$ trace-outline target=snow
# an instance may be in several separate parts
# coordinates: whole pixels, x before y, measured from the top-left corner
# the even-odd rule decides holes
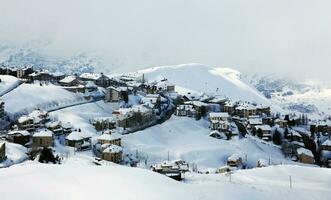
[[[68,140],[72,141],[76,141],[83,140],[84,138],[81,133],[77,131],[74,131],[70,133],[66,138]]]
[[[327,140],[321,144],[324,146],[331,146],[331,140]]]
[[[268,125],[259,125],[254,127],[257,129],[261,129],[263,131],[271,131],[271,127]]]
[[[96,133],[94,126],[89,122],[92,121],[96,118],[104,118],[110,117],[112,116],[112,112],[113,110],[118,108],[118,104],[116,103],[105,103],[102,101],[97,101],[99,102],[90,103],[67,108],[52,112],[49,114],[53,117],[64,123],[66,123],[70,122],[70,123],[75,129],[79,129],[80,128],[82,133],[86,134],[88,136],[94,136]]]
[[[100,78],[101,76],[101,74],[89,73],[84,73],[80,75],[80,78],[83,78],[92,80],[96,80]]]
[[[53,132],[49,130],[45,129],[41,130],[40,130],[34,133],[33,136],[34,137],[52,137],[53,136]]]
[[[212,118],[229,118],[230,117],[228,113],[224,112],[218,112],[220,113],[215,112],[211,112],[210,114],[209,112],[209,117]]]
[[[28,136],[31,134],[27,131],[25,130],[13,130],[15,131],[11,131],[7,133],[7,135],[11,135],[20,134],[24,136]]]
[[[194,91],[198,93],[205,93],[209,94],[225,96],[232,99],[236,101],[241,100],[246,101],[257,102],[263,104],[270,105],[269,101],[255,89],[249,85],[241,81],[240,74],[239,72],[231,69],[226,68],[222,68],[212,67],[200,64],[185,64],[181,65],[169,66],[156,67],[138,71],[142,74],[144,73],[146,78],[149,80],[158,80],[162,76],[167,78],[169,82],[176,84],[176,92],[189,91]]]
[[[110,134],[107,134],[105,133],[97,137],[97,139],[101,140],[105,140],[109,141],[116,140],[122,138],[122,135],[119,134],[115,132],[114,132]]]
[[[112,144],[111,144],[109,145],[108,145],[106,149],[103,150],[103,153],[117,153],[122,152],[123,148],[122,150],[122,147]]]
[[[297,153],[298,155],[303,154],[308,155],[306,156],[314,157],[313,154],[310,150],[309,150],[301,147],[297,149]]]
[[[56,108],[78,102],[84,101],[83,96],[79,94],[73,93],[63,89],[61,87],[50,84],[46,85],[40,86],[40,84],[23,84],[19,86],[19,87],[3,96],[2,98],[6,105],[5,108],[6,111],[12,113],[26,112],[30,112],[35,109],[39,108],[43,110],[48,110]]]
[[[29,163],[0,170],[0,186],[1,199],[17,199],[15,200],[32,199],[39,200],[44,199],[55,200],[68,199],[116,199],[120,200],[129,199],[159,200],[178,199],[198,199],[213,200],[222,199],[233,200],[250,199],[263,200],[296,199],[307,200],[314,199],[325,200],[329,199],[331,174],[330,170],[316,168],[284,165],[278,166],[273,166],[249,170],[240,170],[231,175],[231,183],[227,175],[211,174],[195,174],[189,173],[185,174],[185,182],[178,182],[166,177],[166,176],[142,169],[125,167],[113,164],[106,166],[94,166],[76,158],[63,165],[54,165],[34,163]],[[289,186],[289,177],[292,176],[292,190]],[[18,187],[20,192],[15,192]]]
[[[215,139],[216,138],[209,137],[210,131],[208,127],[208,122],[204,120],[197,121],[190,118],[172,116],[170,119],[162,124],[131,134],[122,136],[122,145],[127,153],[137,154],[136,152],[144,158],[148,158],[148,165],[157,163],[167,159],[168,151],[171,159],[181,159],[191,163],[196,163],[199,169],[213,168],[217,168],[226,164],[228,157],[235,153],[247,155],[247,163],[248,167],[255,167],[258,159],[260,158],[269,159],[276,164],[289,162],[284,157],[280,149],[273,145],[249,138],[238,139],[238,137],[234,137],[233,139],[228,141]]]
[[[59,81],[59,82],[64,83],[70,83],[78,78],[75,76],[66,76],[66,77]]]
[[[0,75],[1,82],[0,83],[0,96],[1,96],[7,92],[14,88],[20,84],[20,79],[19,81],[16,77],[7,75]]]
[[[26,148],[21,145],[13,143],[7,142],[5,142],[6,147],[6,154],[7,158],[5,161],[1,162],[0,163],[0,168],[12,166],[11,165],[17,164],[24,161],[28,159],[27,152],[27,148]],[[0,186],[2,185],[1,183]],[[1,194],[0,196],[2,197]],[[1,169],[0,171],[2,171]]]

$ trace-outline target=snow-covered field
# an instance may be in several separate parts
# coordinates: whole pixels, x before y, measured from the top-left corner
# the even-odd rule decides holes
[[[162,175],[146,170],[115,165],[105,166],[97,166],[87,165],[79,162],[61,165],[57,165],[41,164],[32,162],[28,162],[24,164],[0,170],[0,192],[2,200],[49,199],[78,199],[82,200],[87,199],[137,199],[147,200],[190,199],[194,200],[243,199],[265,200],[296,199],[306,200],[316,199],[323,200],[329,199],[331,181],[331,171],[327,169],[293,166],[275,166],[259,169],[239,171],[231,175],[231,182],[229,182],[229,177],[224,175],[210,175],[186,174],[186,179],[185,183],[175,181]],[[292,179],[292,189],[290,189],[289,180],[290,175]]]
[[[110,103],[104,103],[103,101],[99,101],[97,102],[91,103],[67,108],[52,112],[51,111],[51,116],[58,119],[63,122],[69,122],[77,129],[79,128],[84,132],[89,135],[95,135],[96,132],[93,126],[89,121],[95,119],[93,118],[106,117],[111,117],[112,113],[114,109],[118,108],[118,106],[115,102],[114,104]]]
[[[63,106],[72,104],[76,102],[84,102],[83,96],[80,94],[73,93],[61,88],[60,86],[56,86],[51,84],[46,85],[34,84],[22,84],[17,88],[3,96],[2,98],[5,102],[6,106],[5,105],[5,110],[10,113],[13,113],[30,111],[36,108],[40,108],[46,110],[48,110]]]
[[[19,85],[20,81],[15,77],[7,75],[0,75],[1,82],[0,83],[0,96],[1,96],[7,92],[14,88],[18,85]]]
[[[245,161],[247,155],[247,163],[248,167],[255,167],[258,159],[262,158],[268,160],[273,164],[277,164],[291,162],[284,158],[280,149],[271,144],[266,144],[254,139],[248,138],[239,139],[236,137],[229,141],[216,139],[208,136],[210,130],[208,127],[208,123],[204,120],[197,121],[191,118],[172,116],[169,120],[164,123],[132,134],[126,135],[123,139],[124,150],[135,155],[138,151],[138,156],[147,159],[149,165],[162,161],[167,160],[168,152],[171,160],[176,159],[182,159],[188,162],[197,164],[199,170],[204,170],[211,168],[217,168],[225,165],[228,157],[235,153],[240,154]]]

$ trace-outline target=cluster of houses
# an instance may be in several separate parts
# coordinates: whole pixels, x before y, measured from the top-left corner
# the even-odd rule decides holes
[[[19,144],[29,148],[49,147],[53,146],[54,142],[54,138],[67,135],[71,133],[74,127],[69,123],[64,123],[57,121],[51,119],[48,112],[40,110],[35,110],[30,113],[22,116],[18,118],[16,123],[12,126],[12,130],[9,130],[6,135],[6,140],[10,142]]]

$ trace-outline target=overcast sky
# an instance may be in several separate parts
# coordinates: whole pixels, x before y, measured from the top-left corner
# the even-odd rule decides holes
[[[202,63],[215,66],[234,68],[244,72],[255,72],[278,73],[300,79],[319,79],[328,80],[331,75],[330,71],[331,63],[331,1],[327,0],[197,0],[106,0],[99,1],[93,0],[51,0],[0,0],[0,43],[19,48],[23,45],[47,41],[42,51],[50,56],[67,57],[83,52],[99,59],[106,66],[117,71],[125,71],[159,65],[190,63]]]

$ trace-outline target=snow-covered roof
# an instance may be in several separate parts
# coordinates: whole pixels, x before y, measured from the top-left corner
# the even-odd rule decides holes
[[[301,147],[296,150],[298,155],[303,154],[308,155],[306,156],[314,157],[312,152],[309,150]]]
[[[54,122],[49,122],[44,125],[49,128],[53,128],[61,125],[61,122],[59,121],[52,121]]]
[[[209,104],[199,101],[188,101],[183,103],[187,104],[191,104],[198,107],[203,107],[201,106],[207,107],[208,105]]]
[[[97,88],[97,85],[92,81],[87,81],[85,85],[86,88]]]
[[[128,87],[117,87],[111,86],[107,88],[120,92],[123,91],[128,91]]]
[[[33,137],[52,137],[53,136],[53,132],[49,130],[45,129],[41,130],[37,131],[39,132],[34,133]]]
[[[67,76],[61,80],[59,81],[62,83],[70,83],[74,81],[75,79],[76,81],[76,76]]]
[[[18,120],[19,123],[23,123],[29,120],[33,120],[33,118],[29,116],[25,115],[23,116],[21,116]]]
[[[209,117],[212,118],[218,117],[217,118],[219,117],[222,118],[228,118],[231,116],[226,112],[211,112],[210,114],[209,112]]]
[[[252,118],[248,120],[250,125],[262,125],[262,119],[260,118]]]
[[[71,132],[66,138],[68,140],[72,141],[76,141],[83,140],[88,138],[90,138],[81,132],[75,131]]]
[[[69,122],[65,123],[62,123],[61,126],[66,129],[70,129],[73,128],[72,124]]]
[[[104,148],[103,153],[118,153],[122,152],[122,147],[112,144],[110,145],[105,149]]]
[[[111,141],[119,139],[123,138],[122,137],[122,135],[115,132],[110,134],[105,133],[97,137],[98,140],[104,140]]]
[[[240,104],[237,108],[236,106],[236,110],[254,110],[257,108],[253,105],[249,104]]]
[[[228,161],[235,162],[236,162],[241,159],[241,156],[240,155],[235,153],[236,154],[231,155],[228,159]]]
[[[321,144],[324,146],[331,146],[331,141],[328,139]]]
[[[259,125],[254,127],[257,129],[261,129],[263,131],[271,131],[271,127],[268,125]]]
[[[30,132],[29,132],[25,130],[14,130],[16,131],[11,131],[6,134],[9,135],[13,135],[20,134],[24,136],[27,136],[31,135]]]
[[[82,74],[78,77],[86,79],[95,80],[99,79],[101,76],[101,74],[91,73],[84,73]]]

